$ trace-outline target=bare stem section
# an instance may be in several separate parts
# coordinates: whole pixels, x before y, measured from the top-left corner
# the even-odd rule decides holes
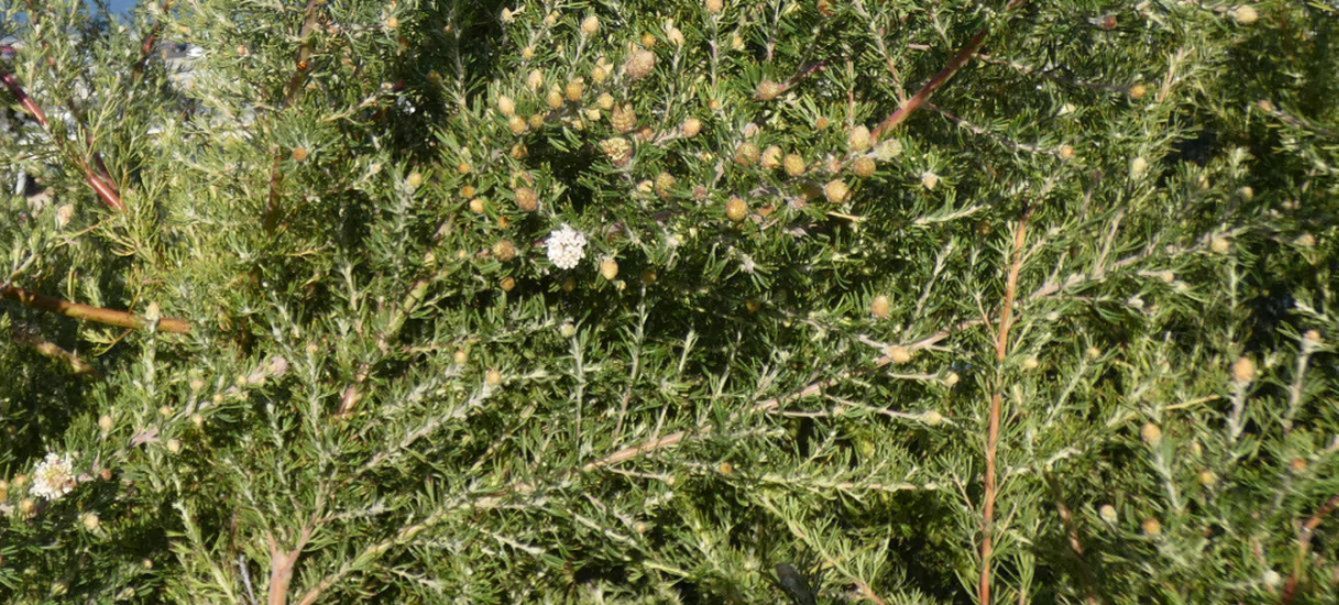
[[[969,63],[985,43],[989,30],[982,28],[950,60],[944,67],[914,94],[883,120],[872,133],[874,139],[877,140],[904,122],[915,112],[925,105],[936,92],[945,85],[965,66]],[[1011,11],[1023,5],[1026,0],[1010,0],[1004,11]]]
[[[152,323],[147,319],[128,312],[76,303],[36,293],[11,285],[0,286],[0,298],[8,298],[30,307],[81,320],[138,330],[146,329]],[[179,333],[188,333],[192,330],[190,323],[184,319],[172,318],[163,318],[157,322],[157,329],[162,332]]]
[[[997,456],[1003,401],[1003,385],[999,385],[992,396],[989,411],[989,424],[986,448],[986,472],[984,480],[984,494],[982,528],[982,540],[980,549],[981,563],[981,573],[978,589],[979,603],[986,604],[991,603],[991,560],[993,552],[993,524],[997,491]],[[1025,210],[1023,217],[1015,231],[1012,258],[1008,271],[1004,301],[1000,313],[1000,320],[996,334],[996,357],[1001,375],[1008,351],[1010,330],[1014,319],[1013,314],[1026,239],[1030,210]]]

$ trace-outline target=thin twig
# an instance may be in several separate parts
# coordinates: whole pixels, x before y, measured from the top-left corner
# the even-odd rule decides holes
[[[97,375],[97,369],[77,354],[69,351],[60,346],[41,337],[32,327],[15,325],[13,331],[13,337],[16,342],[30,347],[40,354],[54,360],[61,361],[68,365],[73,374],[78,375],[90,374]]]
[[[1077,524],[1074,523],[1072,511],[1065,502],[1059,486],[1055,481],[1049,481],[1054,496],[1058,515],[1066,532],[1068,543],[1076,558],[1086,594],[1084,601],[1090,605],[1096,605],[1101,602],[1096,595],[1092,575],[1085,561],[1085,550],[1082,542]]]
[[[1294,561],[1294,568],[1282,592],[1281,604],[1288,605],[1293,602],[1300,584],[1302,569],[1306,556],[1310,551],[1312,539],[1315,531],[1323,521],[1323,519],[1339,507],[1339,494],[1329,500],[1318,509],[1316,513],[1303,524],[1299,531],[1299,541],[1297,554]]]
[[[152,323],[148,320],[128,312],[75,303],[36,293],[11,285],[0,286],[0,298],[8,298],[30,307],[59,314],[76,319],[138,330],[144,330]],[[162,332],[179,333],[189,333],[192,327],[188,321],[176,318],[162,318],[157,323],[157,329]]]
[[[970,61],[983,45],[990,31],[983,28],[974,35],[967,44],[958,51],[943,68],[910,98],[903,103],[880,123],[872,133],[873,138],[877,140],[907,120],[913,113],[919,109],[962,68]],[[1006,13],[1024,4],[1026,0],[1010,0],[1005,9]]]
[[[319,24],[318,6],[324,4],[324,0],[308,0],[304,13],[304,18],[299,35],[299,46],[295,61],[294,72],[285,88],[284,96],[279,107],[279,111],[289,107],[299,99],[311,67],[310,62],[312,53],[311,42],[312,37]],[[262,222],[267,231],[272,231],[276,226],[278,219],[282,180],[282,168],[283,149],[275,151],[269,176],[269,192],[267,204]]]
[[[132,67],[133,78],[137,82],[142,78],[144,70],[151,56],[163,28],[166,17],[171,8],[173,0],[163,0],[161,6],[162,17],[157,20],[142,39],[140,47],[140,56]]]
[[[86,181],[103,202],[109,207],[118,211],[122,211],[126,209],[115,185],[108,177],[99,176],[88,162],[82,156],[71,152],[72,159],[84,175]],[[22,107],[49,133],[49,120],[39,104],[28,94],[14,74],[0,68],[0,79],[13,96],[17,99]]]
[[[989,425],[985,455],[986,459],[985,489],[983,509],[981,553],[981,574],[978,588],[979,602],[983,605],[991,604],[991,559],[993,552],[994,511],[997,494],[997,456],[1003,400],[1002,383],[992,396],[989,412]],[[1026,233],[1031,211],[1030,206],[1024,212],[1015,233],[1012,257],[1006,281],[1005,296],[1001,310],[996,342],[996,355],[998,371],[1002,374],[1009,347],[1009,334],[1013,321],[1013,310],[1026,240]]]

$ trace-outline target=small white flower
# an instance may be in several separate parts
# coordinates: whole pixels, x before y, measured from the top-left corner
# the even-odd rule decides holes
[[[72,491],[75,485],[72,462],[68,455],[63,456],[55,453],[48,453],[43,462],[39,463],[33,473],[33,483],[30,489],[32,495],[50,500],[55,500]]]
[[[585,235],[564,223],[560,228],[552,231],[547,241],[547,256],[554,265],[562,269],[571,269],[577,266],[584,257],[584,249],[588,242]]]

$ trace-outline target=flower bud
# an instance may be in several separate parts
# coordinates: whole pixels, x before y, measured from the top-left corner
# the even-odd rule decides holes
[[[495,243],[492,248],[492,253],[494,257],[503,262],[507,262],[513,260],[517,254],[516,246],[509,240],[503,239]]]
[[[545,97],[545,102],[549,109],[554,110],[560,109],[564,103],[564,97],[562,91],[555,86],[550,88]]]
[[[747,203],[741,198],[737,196],[731,196],[726,204],[726,213],[728,218],[736,223],[742,221],[747,217],[749,209]]]
[[[1145,443],[1152,447],[1157,447],[1161,442],[1163,434],[1162,431],[1158,425],[1150,422],[1143,425],[1141,429],[1141,436]]]
[[[852,172],[857,176],[863,178],[868,178],[872,176],[876,173],[877,167],[875,160],[867,156],[863,156],[856,159],[852,164]]]
[[[878,319],[886,319],[890,316],[891,310],[891,306],[890,299],[885,295],[877,295],[872,301],[870,305],[870,312],[872,316]]]
[[[619,270],[619,266],[617,262],[613,257],[603,259],[600,263],[599,270],[602,277],[608,281],[612,281],[617,277]]]
[[[849,190],[846,184],[839,179],[834,179],[826,184],[823,189],[823,194],[828,201],[834,203],[839,203],[845,200],[849,194]]]
[[[1141,156],[1137,156],[1130,161],[1129,169],[1130,177],[1136,179],[1143,177],[1148,172],[1149,164],[1147,160]]]
[[[1246,5],[1242,5],[1233,9],[1231,12],[1232,19],[1239,25],[1250,25],[1254,23],[1258,20],[1258,13],[1252,6]]]
[[[688,117],[683,122],[681,126],[682,135],[687,138],[695,137],[701,131],[702,125],[701,121],[694,117]]]
[[[631,54],[624,65],[624,72],[631,80],[638,80],[649,76],[654,70],[656,63],[656,57],[654,53],[645,49],[638,49]]]
[[[757,146],[750,142],[744,142],[737,147],[734,156],[734,162],[741,166],[751,166],[757,163],[761,157],[761,152]]]
[[[773,100],[783,92],[783,87],[779,84],[771,80],[763,80],[758,84],[755,92],[755,96],[758,100],[765,101],[769,101]]]
[[[583,98],[585,90],[585,80],[579,77],[567,82],[564,93],[567,100],[573,102],[578,102]]]
[[[533,212],[537,210],[539,206],[539,202],[537,194],[533,189],[526,187],[522,187],[515,190],[515,198],[518,208],[525,212]]]
[[[1240,384],[1245,384],[1253,381],[1256,375],[1256,365],[1251,358],[1243,356],[1237,359],[1232,366],[1232,374],[1234,381]]]
[[[582,34],[587,35],[593,35],[599,31],[600,27],[600,22],[598,17],[594,15],[589,15],[582,20],[580,27]]]
[[[863,125],[857,125],[850,130],[848,134],[848,149],[852,152],[857,153],[861,153],[870,149],[873,143],[872,135],[868,128]]]
[[[791,153],[786,155],[783,161],[783,166],[788,176],[795,177],[802,176],[806,170],[805,160],[800,155]]]

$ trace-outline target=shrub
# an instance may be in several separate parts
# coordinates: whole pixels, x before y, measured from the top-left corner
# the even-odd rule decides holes
[[[1330,602],[1339,594],[1332,512],[1339,503],[1339,373],[1335,366],[1339,120],[1334,8],[1320,3],[775,0],[445,2],[148,0],[126,17],[74,0],[3,2],[3,26],[21,42],[4,64],[7,178],[27,175],[28,190],[5,196],[4,362],[11,369],[0,390],[5,431],[0,593],[14,602],[780,602]]]

